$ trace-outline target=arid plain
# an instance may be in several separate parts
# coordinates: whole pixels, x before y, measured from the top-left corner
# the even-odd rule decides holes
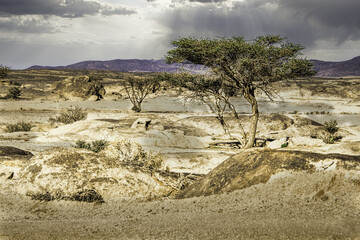
[[[258,146],[252,149],[241,149],[235,140],[226,135],[215,117],[205,105],[182,98],[182,89],[163,86],[161,90],[145,99],[142,112],[134,113],[131,109],[131,104],[120,84],[124,79],[124,73],[105,71],[24,70],[11,72],[0,84],[0,173],[0,239],[358,239],[360,235],[360,77],[303,79],[293,82],[280,82],[273,86],[280,96],[273,101],[259,94],[260,122],[257,130]],[[97,102],[95,96],[84,96],[66,87],[59,88],[59,82],[86,75],[97,75],[103,77],[102,83],[106,92],[103,99]],[[87,114],[86,119],[69,124],[59,123],[49,120],[70,109],[80,108]],[[241,98],[233,98],[234,102],[246,130],[249,123],[250,106]],[[105,150],[95,151],[79,148],[79,141],[86,143],[97,141],[106,142]],[[22,121],[31,124],[31,131],[9,132],[7,126]],[[334,139],[329,140],[325,123],[337,121],[338,130]],[[21,89],[20,99],[13,100],[3,98],[12,86]],[[240,135],[240,129],[233,127],[232,136]],[[231,127],[236,125],[230,115],[226,117]]]

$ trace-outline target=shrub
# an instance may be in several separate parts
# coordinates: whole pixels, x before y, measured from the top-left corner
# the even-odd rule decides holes
[[[336,141],[338,141],[343,138],[335,133],[337,133],[339,129],[338,124],[336,120],[330,120],[328,123],[327,120],[324,124],[325,131],[328,133],[323,137],[323,141],[328,144],[332,144]]]
[[[20,88],[16,87],[13,87],[8,90],[8,94],[5,97],[5,98],[10,99],[18,99],[21,94],[21,92]]]
[[[128,165],[147,169],[151,171],[155,171],[160,170],[163,166],[163,160],[161,155],[150,152],[145,151],[142,146],[136,143],[129,141],[121,141],[116,143],[111,146],[113,151],[113,161],[109,161],[107,162],[109,166],[113,167],[120,163],[124,163]]]
[[[51,193],[47,191],[43,192],[37,192],[35,193],[31,192],[27,192],[26,195],[30,197],[31,197],[32,200],[35,200],[47,202],[55,200],[66,200],[73,201],[88,202],[103,203],[105,202],[102,196],[94,189],[87,189],[85,190],[79,191],[69,196],[66,196],[63,192],[58,190],[55,194],[51,194]]]
[[[87,115],[87,114],[85,111],[78,107],[74,107],[76,108],[71,108],[67,109],[67,111],[62,113],[58,116],[54,118],[50,118],[49,121],[52,122],[58,122],[66,124],[70,124],[75,122],[78,121],[86,119]]]
[[[16,123],[14,124],[10,124],[6,125],[6,127],[5,131],[10,133],[15,132],[25,132],[30,131],[33,126],[32,124],[21,121],[21,122]]]
[[[85,142],[87,141],[78,140],[75,144],[76,144],[76,148],[82,148],[90,150],[97,153],[105,149],[108,144],[108,142],[104,140],[96,140],[89,143]]]
[[[330,120],[328,123],[327,120],[324,124],[324,127],[325,129],[328,133],[333,135],[334,134],[339,130],[337,121],[335,120]]]
[[[7,77],[10,71],[10,68],[5,66],[0,65],[0,79],[5,78]]]

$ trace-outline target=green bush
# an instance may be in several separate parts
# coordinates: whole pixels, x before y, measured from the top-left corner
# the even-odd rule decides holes
[[[56,122],[58,122],[66,124],[70,124],[75,122],[78,121],[86,119],[87,115],[87,114],[85,111],[78,107],[74,107],[76,108],[71,108],[67,109],[67,111],[62,113],[58,116],[54,118],[50,118],[49,121],[53,123]]]
[[[324,124],[324,128],[327,133],[325,137],[323,139],[324,142],[328,144],[333,144],[333,143],[342,139],[342,136],[337,135],[336,133],[337,133],[339,129],[338,124],[336,120],[330,120],[328,123],[327,120]]]
[[[32,124],[21,121],[22,122],[20,122],[13,124],[9,124],[5,126],[5,131],[10,133],[15,132],[25,132],[30,131],[33,126]]]
[[[8,90],[8,94],[4,97],[7,99],[18,99],[21,94],[21,92],[20,88],[16,87],[13,87]]]
[[[88,142],[82,140],[78,140],[75,144],[76,144],[76,148],[81,148],[90,150],[97,153],[105,149],[108,144],[108,141],[102,140],[96,140],[88,143]]]
[[[338,124],[336,120],[330,120],[328,123],[327,120],[324,124],[324,127],[325,129],[328,133],[333,135],[334,134],[339,130]]]

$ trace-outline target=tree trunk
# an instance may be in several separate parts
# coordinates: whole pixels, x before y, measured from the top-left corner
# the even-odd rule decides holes
[[[141,112],[141,102],[134,101],[133,104],[132,110],[136,112]]]
[[[253,90],[251,90],[247,92],[244,97],[251,105],[252,109],[252,115],[250,121],[250,128],[248,136],[248,140],[244,148],[252,148],[255,144],[255,140],[257,127],[259,116],[258,104],[256,98],[255,99],[255,94]]]

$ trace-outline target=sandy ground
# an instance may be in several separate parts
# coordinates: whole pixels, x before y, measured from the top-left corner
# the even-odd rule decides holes
[[[310,195],[298,194],[287,195],[286,192],[296,189],[296,185],[288,186],[288,181],[257,185],[246,189],[225,194],[179,200],[170,199],[148,202],[141,202],[128,200],[110,201],[103,204],[79,203],[60,201],[44,203],[29,200],[22,196],[1,194],[1,218],[0,233],[1,239],[358,239],[360,235],[360,203],[359,194],[341,191],[342,198],[340,194],[327,201],[317,199]],[[315,184],[308,186],[302,185],[305,192]],[[358,186],[352,190],[360,190]]]

